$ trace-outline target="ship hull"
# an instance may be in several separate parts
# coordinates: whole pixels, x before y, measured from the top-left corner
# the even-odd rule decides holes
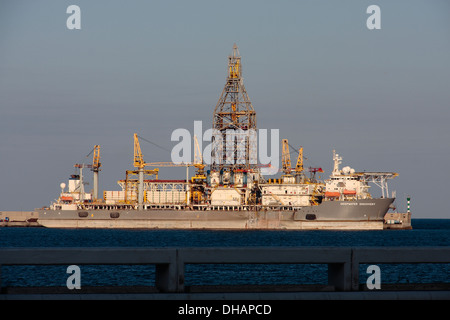
[[[45,227],[54,228],[109,228],[142,229],[227,229],[235,230],[254,229],[282,229],[305,230],[324,229],[335,230],[366,230],[383,229],[384,216],[394,199],[390,198],[352,201],[327,201],[317,206],[296,208],[295,210],[276,210],[262,209],[257,211],[251,210],[162,210],[39,210],[39,224]]]

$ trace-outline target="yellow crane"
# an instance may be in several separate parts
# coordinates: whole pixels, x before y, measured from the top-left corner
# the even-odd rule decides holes
[[[282,139],[282,169],[285,174],[288,175],[291,173],[291,163],[289,149],[288,139]]]
[[[137,171],[127,171],[127,178],[129,174],[133,174],[138,173],[138,209],[141,210],[143,209],[144,195],[144,174],[153,175],[157,176],[159,169],[148,170],[144,170],[145,166],[150,165],[150,164],[144,162],[143,155],[140,146],[138,136],[135,132],[134,137],[134,160],[133,162],[135,167],[139,169]],[[125,193],[125,197],[127,197],[127,191],[128,181],[126,181]]]
[[[90,168],[92,172],[93,170],[94,175],[93,176],[93,180],[94,188],[92,197],[95,202],[98,198],[98,174],[100,170],[101,165],[100,160],[100,145],[95,145],[93,149],[86,155],[86,158],[90,156],[93,152],[93,157],[92,164],[76,164],[73,166],[80,169],[80,176],[82,179],[82,175],[81,170],[84,168]],[[85,188],[81,187],[83,193],[84,193],[84,189]]]
[[[142,154],[139,142],[138,136],[135,132],[134,137],[134,166],[138,168],[143,168],[145,167],[145,163],[143,159],[143,154]]]
[[[94,190],[93,193],[93,200],[97,202],[98,196],[98,192],[99,180],[98,182],[100,167],[101,167],[100,158],[100,145],[95,145],[93,151],[93,157],[92,170],[94,174],[93,177]]]
[[[204,172],[205,165],[203,161],[202,153],[196,136],[194,134],[194,162],[192,163],[176,164],[172,162],[160,162],[146,163],[145,165],[151,166],[168,167],[186,167],[186,183],[188,186],[187,205],[191,201],[194,203],[201,203],[204,198],[204,187],[203,185],[206,179]],[[189,175],[188,168],[193,165],[197,170],[196,174],[191,178],[191,185],[188,185],[189,179]]]
[[[203,162],[202,154],[199,146],[198,141],[196,136],[194,136],[194,141],[195,145],[194,152],[194,163],[188,163],[176,164],[172,162],[157,162],[145,163],[143,159],[142,153],[140,147],[137,134],[135,134],[134,143],[134,166],[139,168],[147,166],[156,167],[186,167],[193,166],[200,170],[200,171],[204,169],[205,165]]]
[[[288,139],[283,139],[282,142],[282,169],[285,174],[289,174],[292,172],[290,155]],[[296,174],[300,174],[302,173],[304,169],[303,164],[303,147],[300,147],[298,151],[298,156],[295,169],[294,170]]]
[[[203,175],[203,172],[205,165],[203,162],[203,159],[201,150],[199,146],[199,145],[196,134],[195,136],[194,134],[194,141],[195,145],[194,150],[194,161],[192,165],[198,169],[198,174],[199,174]]]
[[[192,203],[196,203],[198,204],[202,203],[205,199],[205,188],[204,184],[206,180],[206,177],[204,173],[205,164],[203,162],[202,152],[199,145],[196,134],[194,137],[194,161],[192,165],[197,169],[196,173],[191,179],[191,187],[190,194]]]
[[[134,159],[133,161],[134,167],[138,168],[139,170],[144,169],[145,166],[155,166],[155,164],[157,164],[157,166],[164,166],[163,163],[146,163],[144,161],[142,152],[140,146],[138,136],[135,132],[134,137]],[[159,169],[156,169],[152,170],[144,170],[144,174],[145,173],[149,175],[154,175],[157,177]],[[128,171],[131,173],[134,171]]]
[[[99,168],[101,167],[100,158],[100,145],[95,145],[93,151],[93,165],[92,163],[93,169],[100,170]]]
[[[302,173],[304,169],[303,164],[303,147],[300,147],[298,153],[297,163],[295,168],[295,172],[296,174],[300,174]]]
[[[295,169],[291,168],[291,163],[289,147],[288,139],[282,139],[282,170],[284,173],[284,177],[292,177],[292,170],[294,170],[296,183],[299,183],[304,180],[304,175],[303,154],[303,147],[298,148],[298,155],[296,164]]]
[[[138,188],[138,203],[140,207],[143,202],[143,174],[153,174],[157,177],[159,170],[158,168],[151,170],[144,170],[145,166],[154,167],[186,167],[186,184],[188,184],[189,178],[189,174],[188,170],[191,165],[197,168],[197,173],[192,179],[192,183],[202,183],[206,180],[206,176],[204,174],[204,169],[205,165],[203,162],[202,154],[199,146],[198,141],[196,136],[194,136],[194,141],[195,145],[194,152],[194,162],[190,163],[176,164],[172,162],[155,162],[147,163],[144,161],[142,152],[140,147],[138,135],[135,132],[134,137],[134,166],[139,169],[137,172],[139,177]],[[195,197],[199,198],[198,193]],[[131,171],[127,173],[136,173]],[[188,199],[190,198],[188,194]]]

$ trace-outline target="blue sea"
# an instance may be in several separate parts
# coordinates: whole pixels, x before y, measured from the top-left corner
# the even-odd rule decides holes
[[[273,247],[300,246],[335,246],[340,247],[373,246],[450,246],[450,219],[412,219],[413,230],[353,231],[258,231],[158,230],[86,229],[9,228],[0,228],[0,247],[218,247],[267,246]],[[297,265],[293,264],[279,265],[270,264],[258,265],[207,265],[187,265],[185,285],[285,284],[327,284],[327,265],[317,264]],[[82,286],[153,286],[155,269],[153,265],[145,266],[124,265],[120,266],[80,266]],[[65,286],[68,275],[66,266],[1,266],[2,286]],[[404,264],[398,265],[380,264],[382,283],[450,283],[450,264]],[[360,281],[364,282],[368,275],[363,264],[361,268]]]

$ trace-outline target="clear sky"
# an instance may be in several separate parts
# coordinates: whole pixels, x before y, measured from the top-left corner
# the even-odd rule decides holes
[[[292,146],[304,146],[305,166],[322,167],[327,178],[332,168],[332,149],[344,157],[342,166],[348,165],[359,171],[395,171],[400,175],[390,183],[390,191],[396,190],[398,208],[405,208],[405,195],[411,195],[413,218],[449,218],[450,140],[450,2],[446,0],[386,1],[251,1],[247,0],[211,1],[81,1],[46,1],[0,0],[0,210],[30,210],[47,205],[59,195],[59,185],[75,172],[72,164],[93,161],[87,155],[97,143],[101,146],[100,190],[121,190],[116,181],[125,177],[125,170],[133,169],[133,132],[171,151],[176,143],[170,140],[171,132],[179,127],[193,131],[194,120],[202,120],[205,128],[211,127],[213,111],[225,83],[227,58],[236,42],[242,57],[244,83],[257,115],[258,128],[280,129],[280,139],[287,138]],[[140,142],[145,161],[170,161],[170,153],[148,143]],[[69,30],[66,25],[68,5],[78,5],[81,10],[81,30]],[[381,30],[369,30],[365,22],[371,14],[365,12],[371,4],[381,7]],[[160,178],[184,178],[184,169],[172,170],[160,168]],[[85,188],[92,189],[91,172],[86,172],[90,185]]]

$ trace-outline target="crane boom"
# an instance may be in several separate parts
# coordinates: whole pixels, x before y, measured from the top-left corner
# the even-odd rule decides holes
[[[101,165],[100,160],[100,145],[95,145],[94,148],[93,153],[93,157],[92,170],[94,174],[93,175],[94,185],[93,196],[95,202],[98,199],[99,173]]]
[[[194,153],[194,161],[193,165],[198,169],[198,174],[203,175],[203,170],[205,166],[204,162],[203,164],[203,159],[201,150],[199,146],[199,145],[196,134],[195,136],[194,134],[194,142],[195,146]]]
[[[289,149],[288,139],[282,139],[282,169],[285,174],[290,174],[291,170],[291,163]]]
[[[194,164],[203,164],[202,155],[196,135],[194,135],[194,142],[195,146],[194,153]]]
[[[137,134],[135,132],[134,137],[134,166],[138,168],[143,168],[145,165],[145,161],[144,163],[143,157],[140,146]]]
[[[92,170],[95,171],[95,170],[99,171],[101,166],[100,159],[100,145],[95,145],[94,150],[93,159]]]
[[[176,164],[172,162],[152,162],[150,163],[145,163],[146,166],[153,167],[182,167],[191,166],[194,165],[190,163],[184,164]]]
[[[300,147],[299,150],[298,155],[297,162],[296,166],[295,171],[297,174],[302,173],[304,169],[303,164],[303,147]]]
[[[154,167],[181,167],[192,166],[195,164],[191,163],[181,164],[176,164],[172,162],[154,162],[148,163],[144,162],[143,155],[140,147],[139,138],[137,134],[135,132],[134,137],[134,166],[138,168],[144,168],[145,166]]]

